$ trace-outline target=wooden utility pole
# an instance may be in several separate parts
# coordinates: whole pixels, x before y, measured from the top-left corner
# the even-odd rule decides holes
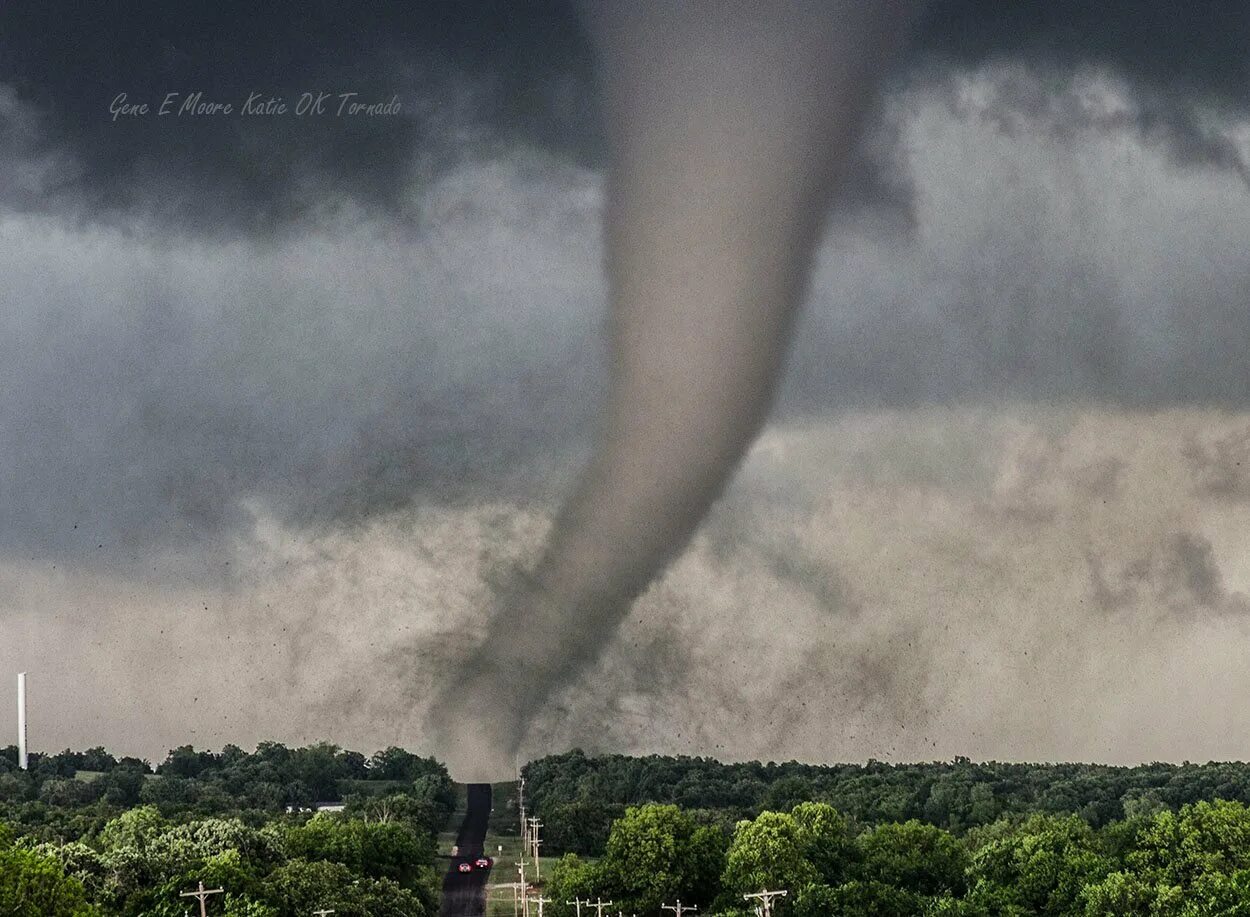
[[[662,905],[662,909],[674,911],[674,917],[682,917],[683,914],[697,912],[697,906],[687,905],[683,905],[678,898],[675,905]]]
[[[538,897],[530,899],[538,904],[538,912],[537,917],[543,917],[543,907],[545,903],[549,903],[554,899],[547,899],[540,894]]]
[[[523,859],[517,864],[519,876],[519,883],[522,911],[522,917],[529,917],[529,895],[528,897],[529,886],[526,880],[524,868],[525,864]]]
[[[188,897],[197,898],[199,902],[201,917],[207,917],[206,901],[209,896],[224,893],[224,889],[220,888],[214,889],[205,889],[203,882],[199,881],[197,890],[195,891],[180,893],[180,897]]]
[[[336,910],[332,909],[320,909],[312,912],[313,917],[327,917],[327,915],[334,914]]]
[[[539,838],[539,828],[542,827],[542,822],[536,817],[532,817],[528,819],[529,831],[528,842],[532,850],[532,858],[534,862],[536,880],[541,878],[539,859],[539,848],[542,842]]]
[[[588,900],[587,903],[588,908],[594,908],[596,911],[596,917],[603,917],[603,909],[612,905],[615,902],[609,901],[604,903],[600,898],[596,902],[592,903]]]
[[[787,896],[788,892],[784,890],[773,891],[765,890],[758,893],[748,894],[742,896],[746,900],[756,899],[755,910],[757,917],[771,917],[772,913],[772,903],[775,898]]]
[[[576,917],[581,917],[581,908],[583,904],[590,906],[591,902],[587,898],[584,902],[580,899],[575,899],[572,901],[566,901],[566,903],[575,906],[576,913]]]

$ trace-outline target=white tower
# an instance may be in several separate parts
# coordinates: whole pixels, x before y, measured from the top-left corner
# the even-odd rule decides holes
[[[18,763],[20,768],[24,770],[28,769],[27,727],[26,708],[26,672],[18,673]]]

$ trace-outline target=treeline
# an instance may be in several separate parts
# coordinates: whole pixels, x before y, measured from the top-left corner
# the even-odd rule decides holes
[[[434,867],[435,835],[449,819],[457,797],[444,765],[392,746],[369,757],[324,742],[297,749],[266,741],[250,753],[229,745],[216,753],[185,746],[172,750],[156,768],[137,758],[115,758],[102,749],[31,756],[29,771],[18,770],[16,748],[0,749],[0,913],[8,917],[180,917],[189,900],[178,896],[202,880],[210,888],[223,887],[213,911],[235,917],[295,917],[323,907],[349,917],[423,917],[437,912],[438,876]],[[345,809],[341,814],[314,814],[309,808],[318,802],[339,802]]]
[[[1007,816],[960,836],[918,819],[859,828],[829,804],[804,802],[785,812],[765,811],[728,829],[670,804],[630,807],[612,826],[601,858],[591,863],[568,853],[550,874],[544,894],[552,917],[576,914],[573,900],[611,900],[613,911],[656,916],[679,900],[712,917],[744,917],[753,912],[742,896],[767,890],[788,892],[773,903],[777,917],[916,917],[920,915],[959,917],[1212,917],[1250,914],[1250,809],[1240,802],[1206,801],[1151,815],[1137,815],[1096,828],[1076,815]]]
[[[301,917],[321,908],[349,917],[426,917],[437,913],[438,888],[433,837],[402,818],[382,820],[328,815],[274,820],[256,827],[236,818],[211,818],[174,822],[163,817],[155,806],[140,806],[107,821],[100,830],[77,840],[35,843],[29,838],[16,838],[11,828],[0,822],[0,913],[8,917],[182,917],[189,903],[182,893],[199,887],[223,890],[212,899],[211,912],[229,917]]]
[[[826,802],[859,826],[916,820],[960,835],[1004,817],[1034,813],[1073,814],[1094,828],[1140,815],[1179,810],[1183,805],[1219,799],[1250,803],[1250,765],[1242,763],[1152,764],[1130,767],[1076,764],[1045,765],[972,762],[961,757],[950,763],[817,766],[797,763],[722,763],[709,758],[669,757],[588,756],[577,750],[531,762],[525,768],[527,807],[544,820],[547,850],[599,855],[604,849],[612,821],[622,816],[627,806],[650,802],[674,804],[687,811],[702,811],[706,819],[726,826],[766,810],[786,811],[800,801]]]
[[[217,753],[186,746],[173,749],[156,768],[137,758],[115,758],[100,747],[83,752],[67,750],[55,755],[31,755],[28,770],[18,770],[16,747],[0,750],[0,815],[30,833],[43,827],[46,835],[86,835],[123,809],[144,804],[156,805],[166,816],[259,815],[370,796],[402,796],[411,817],[433,832],[441,828],[456,803],[454,789],[444,764],[392,746],[369,757],[325,742],[294,749],[275,742],[261,742],[252,753],[230,744]]]

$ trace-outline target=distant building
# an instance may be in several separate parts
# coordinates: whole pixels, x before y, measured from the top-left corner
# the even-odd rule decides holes
[[[305,811],[338,813],[345,811],[345,804],[341,802],[316,802],[309,806],[289,805],[285,808],[287,813],[292,813]]]

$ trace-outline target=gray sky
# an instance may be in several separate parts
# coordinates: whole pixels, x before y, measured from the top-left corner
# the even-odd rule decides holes
[[[328,3],[306,28],[270,33],[224,7],[219,20],[140,15],[120,40],[56,7],[0,15],[0,672],[32,671],[35,747],[98,744],[157,757],[175,743],[328,738],[363,747],[419,742],[420,707],[480,632],[493,590],[535,556],[548,518],[582,458],[603,383],[600,155],[583,46],[565,13],[535,3],[476,19],[435,3],[413,21],[394,12],[363,23]],[[1243,346],[1250,337],[1250,194],[1244,3],[1184,16],[1170,4],[1021,4],[1010,19],[987,3],[939,4],[885,99],[829,230],[774,422],[688,554],[644,599],[612,651],[543,723],[545,743],[820,760],[894,756],[1138,760],[1247,756],[1234,722],[1250,640],[1250,393]],[[404,101],[400,116],[368,121],[110,121],[110,100],[193,90],[239,103],[253,88],[293,98],[307,85]]]

